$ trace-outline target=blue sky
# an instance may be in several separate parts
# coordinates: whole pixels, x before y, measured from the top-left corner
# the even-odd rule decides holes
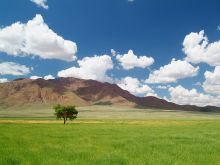
[[[216,0],[169,0],[165,1],[159,0],[134,0],[132,3],[127,0],[65,0],[61,1],[49,0],[21,0],[17,1],[11,0],[1,0],[0,5],[0,78],[2,82],[9,81],[16,78],[36,76],[43,77],[49,75],[67,77],[75,77],[115,83],[134,94],[139,96],[152,95],[182,104],[191,104],[192,100],[194,104],[201,105],[220,105],[220,89],[219,67],[220,63],[220,31],[217,30],[220,23],[219,14],[220,1]],[[39,31],[35,29],[39,22],[53,32],[45,42],[45,38],[47,31]],[[25,46],[17,49],[14,42],[20,37]],[[20,32],[17,28],[5,29],[12,26],[15,22],[21,22],[16,26],[24,28]],[[36,22],[34,26],[28,27],[28,21]],[[12,31],[16,34],[20,33],[23,35],[16,37]],[[112,56],[111,48],[117,52]],[[76,60],[69,60],[70,56],[78,59]],[[59,44],[55,44],[54,40],[59,40]],[[184,39],[188,36],[184,46]],[[201,47],[203,40],[205,45]],[[49,49],[45,50],[44,45]],[[57,38],[62,37],[62,41]],[[98,62],[101,66],[96,66]],[[18,68],[23,66],[23,70]],[[33,32],[38,35],[32,35]],[[34,43],[36,39],[38,44]],[[150,61],[151,57],[154,62]],[[172,62],[173,58],[177,59]],[[68,46],[67,41],[70,42]]]

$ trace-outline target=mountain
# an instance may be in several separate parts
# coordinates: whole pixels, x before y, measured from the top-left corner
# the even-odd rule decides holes
[[[123,90],[118,86],[114,84],[107,83],[103,83],[93,80],[85,80],[74,78],[60,78],[56,79],[50,80],[39,79],[35,80],[27,79],[17,79],[13,81],[1,84],[0,85],[0,106],[2,107],[21,106],[37,104],[38,105],[53,105],[58,103],[63,104],[70,104],[78,106],[101,105],[110,105],[143,108],[161,109],[176,110],[201,111],[220,111],[220,108],[211,106],[205,107],[201,107],[190,105],[180,105],[163,100],[152,96],[146,97],[138,97],[133,95],[127,91]]]

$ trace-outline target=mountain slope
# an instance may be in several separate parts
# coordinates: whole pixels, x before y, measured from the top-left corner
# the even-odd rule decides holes
[[[6,83],[0,85],[0,106],[6,106],[4,107],[27,105],[35,104],[48,105],[53,105],[58,103],[63,104],[72,104],[78,106],[86,106],[94,104],[101,105],[113,105],[130,107],[163,109],[178,110],[201,111],[219,111],[219,108],[210,106],[208,107],[200,107],[189,105],[180,105],[169,102],[165,100],[150,96],[148,97],[137,97],[122,89],[114,84],[106,83],[102,83],[97,81],[91,80],[85,80],[73,78],[57,78],[59,79],[49,80],[39,79],[35,80],[27,79],[19,79]]]
[[[16,105],[18,106],[28,104],[53,104],[57,103],[64,104],[77,104],[78,106],[89,105],[89,103],[79,97],[74,93],[67,90],[58,84],[55,83],[49,80],[48,81],[41,79],[36,80],[24,79],[20,79],[22,80],[17,80],[7,83],[4,84],[0,84],[0,105],[8,106],[12,106]]]

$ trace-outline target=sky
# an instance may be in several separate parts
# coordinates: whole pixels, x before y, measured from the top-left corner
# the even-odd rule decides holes
[[[180,104],[194,104],[200,106],[212,105],[220,106],[220,12],[220,1],[216,0],[167,0],[165,1],[159,0],[65,0],[61,1],[57,0],[1,0],[0,5],[0,83],[6,83],[18,78],[30,78],[32,79],[43,78],[47,80],[62,77],[74,77],[84,79],[91,79],[104,82],[114,83],[133,94],[139,96],[154,96]]]

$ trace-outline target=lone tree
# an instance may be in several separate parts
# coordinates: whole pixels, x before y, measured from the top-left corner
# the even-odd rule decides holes
[[[78,111],[76,110],[75,106],[63,106],[59,104],[53,107],[53,108],[55,111],[56,118],[59,119],[63,118],[64,122],[65,125],[68,118],[70,120],[75,120],[73,119],[77,118]]]

